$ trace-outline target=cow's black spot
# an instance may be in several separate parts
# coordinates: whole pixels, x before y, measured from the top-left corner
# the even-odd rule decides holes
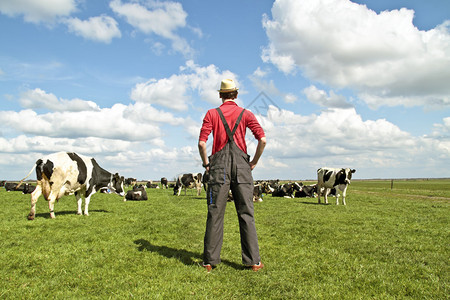
[[[78,168],[78,172],[79,172],[77,180],[80,184],[84,184],[86,182],[87,176],[87,168],[85,163],[80,156],[79,156],[75,153],[67,153],[70,158],[77,163]]]
[[[46,179],[50,179],[53,173],[53,171],[54,165],[52,161],[48,160],[43,164],[43,162],[40,158],[36,163],[37,164],[36,169],[37,179],[40,180],[42,179],[42,174],[43,174],[48,178]]]
[[[326,182],[329,180],[333,173],[333,171],[328,170],[324,170],[326,171],[324,174],[323,181]]]

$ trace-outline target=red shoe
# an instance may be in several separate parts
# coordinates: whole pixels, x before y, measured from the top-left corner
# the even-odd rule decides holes
[[[203,267],[207,270],[208,274],[212,269],[213,268],[211,264],[205,264],[203,261],[201,266]]]
[[[253,271],[255,271],[255,272],[263,268],[264,266],[264,264],[260,262],[259,263],[251,266]]]

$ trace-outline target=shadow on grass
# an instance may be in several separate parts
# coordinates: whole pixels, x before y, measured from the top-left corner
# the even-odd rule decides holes
[[[183,264],[188,265],[197,264],[202,261],[202,253],[197,253],[182,249],[178,249],[172,248],[165,246],[152,245],[149,241],[142,239],[138,239],[133,242],[138,246],[138,251],[146,251],[155,252],[159,254],[168,258],[176,258],[182,262]],[[240,270],[244,269],[244,266],[231,262],[227,260],[222,260],[222,263],[231,267],[235,269]]]
[[[298,203],[300,203],[310,205],[329,205],[329,204],[314,202],[299,201]]]
[[[77,211],[55,211],[55,217],[56,217],[64,215],[76,215],[77,213]],[[35,218],[43,218],[50,219],[50,213],[48,212],[44,213],[37,213],[35,216]],[[96,212],[107,213],[110,211],[99,209],[101,210],[89,210],[89,213]]]

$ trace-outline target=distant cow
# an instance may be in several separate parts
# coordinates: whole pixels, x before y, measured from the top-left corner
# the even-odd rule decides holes
[[[328,204],[327,196],[328,194],[328,189],[336,188],[337,193],[336,198],[336,205],[340,204],[339,203],[339,197],[338,188],[342,193],[342,201],[343,205],[346,205],[345,199],[346,195],[346,191],[348,186],[351,182],[352,174],[356,172],[356,169],[344,168],[339,169],[331,168],[321,168],[317,170],[318,178],[318,182],[317,186],[318,196],[318,203],[320,203],[320,195],[323,188],[324,191],[325,204]]]
[[[180,175],[179,176],[174,187],[174,195],[180,195],[182,187],[185,191],[185,196],[187,188],[195,188],[197,189],[197,193],[198,197],[201,193],[202,179],[202,174],[200,173],[195,174],[191,173]]]
[[[124,201],[129,200],[138,200],[136,201],[144,200],[148,200],[147,192],[146,191],[143,185],[138,185],[140,186],[135,185],[132,190],[129,190],[126,195]]]
[[[9,192],[12,191],[16,191],[16,188],[18,184],[17,183],[9,182],[5,182],[4,184],[5,190]]]
[[[262,196],[263,192],[263,188],[261,183],[254,185],[253,194],[253,202],[261,202],[263,201]]]
[[[272,192],[272,196],[277,197],[294,198],[295,192],[301,190],[301,187],[299,183],[295,182],[293,183],[287,183],[280,185]]]
[[[210,178],[210,174],[208,170],[204,170],[206,171],[203,174],[202,179],[202,183],[205,191],[207,191],[208,187],[208,183]]]
[[[163,189],[167,189],[168,187],[168,181],[166,177],[164,177],[160,179],[161,185]]]
[[[137,183],[137,179],[135,178],[126,178],[124,182],[125,186],[127,187],[131,185],[132,186],[133,186]]]
[[[301,185],[301,189],[300,191],[296,191],[294,196],[297,198],[310,197],[315,197],[315,193],[317,193],[317,184],[315,184],[306,186],[305,185]]]
[[[49,203],[50,217],[55,219],[54,206],[55,201],[59,200],[62,196],[74,193],[76,197],[78,206],[77,214],[82,215],[82,200],[81,196],[85,196],[85,203],[84,214],[89,216],[88,209],[91,196],[96,192],[103,188],[107,187],[112,191],[124,197],[123,184],[124,179],[117,174],[113,174],[100,167],[93,157],[91,158],[74,153],[58,152],[49,155],[41,159],[37,160],[35,165],[27,176],[21,182],[29,176],[35,167],[36,168],[37,184],[36,188],[31,195],[31,209],[27,219],[33,220],[35,216],[36,203],[41,193]]]
[[[25,185],[24,183],[23,190],[23,194],[31,194],[36,188],[37,187],[31,184],[26,183]]]

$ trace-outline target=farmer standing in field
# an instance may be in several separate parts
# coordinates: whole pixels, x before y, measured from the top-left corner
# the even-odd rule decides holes
[[[204,241],[203,265],[209,273],[214,266],[221,262],[220,255],[223,239],[224,214],[229,190],[231,189],[239,221],[243,264],[257,271],[264,266],[261,262],[254,218],[253,195],[253,178],[251,174],[263,152],[266,142],[265,133],[253,113],[238,106],[235,101],[238,94],[238,89],[232,79],[224,79],[221,83],[219,95],[222,100],[222,106],[209,110],[205,115],[200,133],[198,146],[203,165],[209,173],[207,196],[208,211]],[[246,127],[251,130],[258,143],[254,157],[250,162],[245,139]],[[208,159],[206,142],[211,131],[213,132],[213,140],[212,155]]]

